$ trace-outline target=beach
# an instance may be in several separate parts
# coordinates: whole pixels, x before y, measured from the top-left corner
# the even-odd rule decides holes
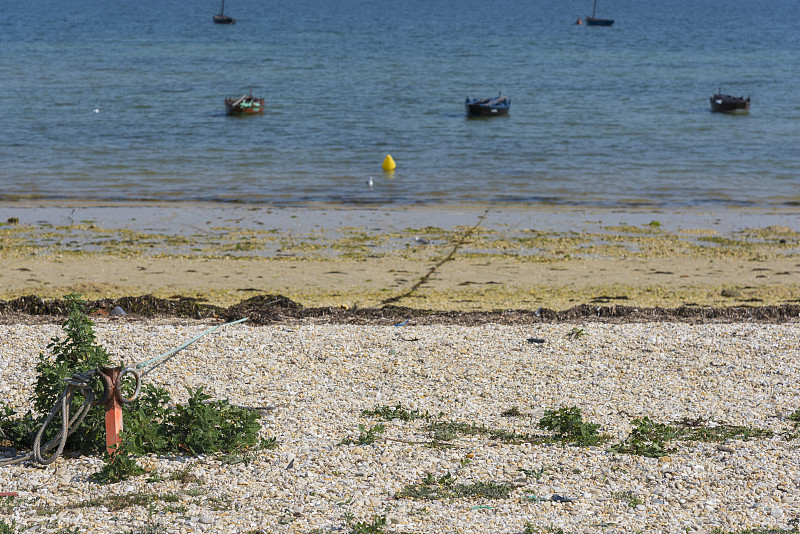
[[[328,314],[285,322],[230,325],[208,335],[147,376],[145,382],[167,389],[177,402],[186,402],[187,386],[260,412],[261,437],[275,437],[276,448],[257,451],[245,460],[219,456],[146,456],[138,461],[149,473],[117,484],[98,484],[90,477],[103,466],[101,457],[64,457],[45,469],[26,465],[0,467],[0,490],[17,494],[0,506],[0,519],[33,533],[74,527],[80,532],[214,532],[265,533],[375,532],[464,534],[475,532],[739,532],[748,528],[793,529],[800,514],[800,442],[791,418],[800,408],[796,379],[799,371],[800,323],[797,318],[776,322],[691,320],[547,322],[437,324],[410,318],[393,326],[380,323],[345,324]],[[388,305],[431,311],[566,310],[576,305],[707,308],[792,306],[800,300],[797,210],[659,211],[473,207],[433,208],[269,208],[253,206],[185,205],[9,204],[0,206],[0,253],[3,301],[34,294],[48,300],[76,290],[89,299],[151,294],[165,299],[190,298],[209,305],[228,306],[257,295],[282,295],[306,308],[327,307],[345,312]],[[30,408],[38,356],[60,332],[61,317],[16,315],[0,323],[0,395],[19,413]],[[93,317],[99,342],[127,366],[160,355],[222,321],[163,316],[148,318],[133,315]],[[594,446],[560,442],[538,424],[548,411],[573,406],[606,437]],[[623,449],[633,429],[644,417],[695,433],[668,441],[657,455],[646,456]],[[385,416],[394,409],[416,415],[405,420]],[[360,438],[373,429],[373,442]]]
[[[0,508],[0,518],[32,532],[52,532],[66,527],[94,533],[145,532],[313,533],[358,531],[355,525],[387,521],[377,532],[437,533],[606,532],[742,532],[747,528],[791,528],[800,513],[800,442],[788,417],[800,408],[796,383],[800,329],[797,323],[780,325],[659,323],[585,324],[579,337],[570,324],[456,326],[232,325],[211,334],[145,377],[146,383],[166,388],[177,402],[186,402],[186,386],[260,411],[261,436],[276,438],[276,449],[258,451],[249,457],[149,455],[138,460],[150,473],[115,484],[98,484],[90,478],[104,464],[99,456],[63,458],[45,469],[25,465],[0,468],[0,489],[18,493]],[[210,324],[183,320],[128,321],[98,318],[98,341],[129,365],[163,353],[203,331]],[[1,325],[0,393],[17,410],[29,407],[37,355],[60,330],[57,324]],[[664,424],[681,421],[714,437],[669,441],[655,458],[612,451],[633,429],[634,420],[647,417]],[[553,435],[537,426],[547,410],[577,406],[584,420],[598,425],[609,441],[594,446],[539,442],[537,436]],[[402,410],[412,415],[407,420],[378,416]],[[409,496],[427,490],[444,492],[431,498]],[[433,430],[432,425],[454,429],[449,436]],[[371,442],[360,438],[379,424]],[[447,488],[460,489],[464,495],[448,494]]]
[[[208,205],[8,203],[0,206],[0,220],[20,220],[0,227],[3,237],[1,300],[32,294],[53,299],[76,290],[89,299],[151,294],[163,298],[184,296],[219,305],[229,305],[259,294],[281,294],[305,306],[375,307],[420,285],[394,304],[433,310],[562,309],[586,303],[650,307],[772,305],[800,303],[800,249],[797,224],[800,210],[673,210],[567,209],[542,206],[496,208],[491,206],[396,208],[269,208],[261,206]]]

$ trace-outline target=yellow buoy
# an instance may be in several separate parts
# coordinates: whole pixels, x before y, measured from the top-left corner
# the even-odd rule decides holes
[[[387,172],[393,171],[396,167],[396,164],[391,155],[387,155],[384,160],[382,166],[383,170]]]

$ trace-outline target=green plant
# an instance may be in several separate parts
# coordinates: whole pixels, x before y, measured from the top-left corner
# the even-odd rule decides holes
[[[0,443],[4,442],[17,447],[27,447],[31,445],[35,435],[38,430],[37,421],[31,412],[18,416],[16,411],[10,406],[0,401]]]
[[[800,531],[796,528],[787,529],[779,528],[751,528],[734,531],[727,531],[718,527],[711,530],[711,534],[798,534]]]
[[[350,534],[382,534],[385,532],[386,520],[385,516],[374,516],[372,522],[359,522],[355,523],[349,533]]]
[[[13,512],[15,505],[16,498],[12,496],[9,496],[0,498],[0,514],[5,515],[9,515]]]
[[[800,408],[788,416],[788,418],[792,422],[795,433],[796,434],[800,433]]]
[[[10,526],[4,521],[0,519],[0,534],[16,534],[16,523],[12,518]]]
[[[77,293],[64,296],[70,313],[62,325],[65,338],[53,337],[47,347],[53,355],[40,354],[35,368],[38,375],[34,389],[33,410],[19,417],[7,405],[2,405],[3,416],[0,428],[8,441],[19,447],[31,447],[37,431],[66,388],[64,380],[75,373],[92,370],[111,365],[107,350],[97,343],[92,322],[86,314],[86,304]],[[84,453],[100,452],[104,440],[104,407],[95,405],[90,410],[77,431],[70,435],[64,451],[78,451]],[[71,409],[73,414],[83,406],[84,398],[76,393],[71,402]],[[50,440],[59,430],[58,424],[51,424],[44,436],[44,441]],[[91,384],[95,392],[102,391],[99,380],[95,378]]]
[[[629,507],[634,508],[638,505],[643,504],[643,501],[635,494],[631,491],[620,491],[612,493],[612,497],[618,500],[626,502]]]
[[[499,440],[508,443],[528,442],[533,443],[540,443],[548,440],[540,436],[529,434],[523,434],[512,431],[499,428],[492,428],[481,425],[470,423],[447,421],[435,421],[425,426],[426,430],[433,432],[433,439],[439,441],[450,441],[461,435],[483,435],[487,436],[491,439]]]
[[[608,436],[598,433],[599,424],[584,422],[581,409],[574,407],[562,407],[557,410],[551,410],[545,411],[544,415],[539,422],[539,428],[550,430],[554,432],[554,438],[560,441],[576,443],[581,445],[592,446],[596,445],[608,439]]]
[[[634,454],[649,457],[662,457],[675,450],[666,446],[666,442],[676,437],[679,433],[675,427],[652,421],[650,418],[645,416],[644,418],[632,420],[633,429],[627,438],[622,442],[611,447],[610,450],[620,453]]]
[[[542,477],[546,469],[543,464],[539,469],[528,469],[520,468],[519,470],[527,477],[534,477],[537,481]]]
[[[542,532],[546,533],[557,534],[567,534],[562,528],[551,526],[545,527],[545,529],[541,530],[531,523],[526,521],[522,534],[538,534]]]
[[[681,420],[673,423],[677,429],[681,440],[689,441],[690,440],[708,442],[720,442],[730,439],[748,440],[755,437],[769,437],[773,435],[771,431],[736,425],[732,425],[707,421],[702,418],[692,419],[685,417]]]
[[[379,417],[387,421],[397,419],[404,421],[409,421],[415,419],[425,418],[429,415],[420,413],[418,409],[411,410],[409,411],[399,403],[393,407],[385,406],[377,406],[372,410],[363,410],[362,415],[369,417]]]
[[[582,328],[574,327],[567,334],[567,338],[575,340],[585,335],[586,335],[586,333]]]
[[[348,438],[343,439],[340,444],[373,444],[377,438],[377,434],[383,433],[386,427],[382,424],[377,424],[367,430],[364,424],[359,424],[359,437],[355,440]]]
[[[230,405],[225,399],[211,402],[211,397],[203,392],[203,387],[193,391],[188,387],[188,405],[171,407],[171,398],[165,390],[148,385],[143,388],[140,398],[132,404],[126,418],[126,428],[122,434],[123,448],[132,454],[188,452],[194,454],[230,453],[239,450],[250,448],[256,445],[260,428],[257,412]]]
[[[506,417],[518,417],[522,415],[522,414],[518,407],[517,406],[513,406],[501,412],[501,416]]]
[[[123,449],[117,448],[112,456],[107,452],[104,453],[104,465],[102,469],[93,475],[94,480],[101,483],[114,483],[145,473],[144,469],[137,465],[135,458],[133,458]]]
[[[178,469],[177,469],[170,474],[169,479],[175,481],[185,484],[198,481],[198,477],[192,473],[194,466],[194,462],[187,462],[185,465]]]
[[[449,498],[463,498],[468,497],[494,499],[507,499],[513,490],[512,486],[508,484],[500,484],[489,482],[478,482],[471,484],[456,484],[453,476],[448,473],[438,479],[429,473],[419,485],[408,485],[396,494],[396,498],[407,498],[427,500],[435,500]]]

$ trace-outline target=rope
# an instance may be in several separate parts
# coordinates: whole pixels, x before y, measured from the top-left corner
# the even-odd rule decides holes
[[[141,378],[159,366],[164,364],[168,359],[206,335],[224,326],[244,322],[249,318],[245,317],[241,319],[210,328],[175,349],[137,365],[135,369],[126,367],[120,372],[116,387],[105,374],[95,370],[74,373],[71,377],[63,379],[67,386],[47,416],[36,436],[31,453],[9,459],[0,460],[0,467],[31,461],[44,465],[52,464],[62,454],[69,436],[76,430],[88,413],[92,406],[104,404],[111,398],[112,390],[116,392],[117,400],[124,404],[129,404],[137,398],[141,387]],[[41,443],[46,430],[60,409],[61,413],[62,426],[58,433],[43,446]],[[129,399],[121,395],[121,379],[128,373],[133,374],[136,381],[135,393]],[[98,402],[90,383],[93,376],[99,376],[104,384],[104,395]],[[84,397],[83,406],[70,418],[70,409],[76,388]],[[152,364],[157,364],[141,373],[137,370]],[[57,449],[48,459],[44,455],[53,448]]]
[[[95,401],[95,395],[90,383],[91,378],[96,374],[96,370],[83,372],[79,372],[65,379],[67,386],[53,407],[39,430],[35,439],[31,453],[18,457],[0,461],[0,467],[21,463],[32,460],[43,465],[48,465],[56,460],[63,452],[68,436],[74,432],[81,423],[93,405],[100,404]],[[60,408],[62,415],[62,429],[42,447],[42,440],[46,430]],[[83,406],[70,419],[70,409],[75,389],[79,389],[84,398]],[[43,455],[55,447],[57,447],[56,451],[47,459]]]
[[[145,376],[161,365],[162,365],[178,352],[186,348],[197,341],[204,336],[216,330],[225,326],[240,323],[249,319],[246,316],[245,318],[215,326],[204,331],[200,334],[180,346],[152,359],[140,363],[136,365],[136,369],[140,369],[152,364],[158,363],[140,374]]]

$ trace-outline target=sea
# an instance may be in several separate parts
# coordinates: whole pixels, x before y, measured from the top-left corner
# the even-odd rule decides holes
[[[593,0],[227,0],[224,12],[238,20],[234,25],[214,25],[212,17],[221,7],[217,0],[34,0],[27,2],[2,1],[0,35],[0,201],[211,202],[282,206],[343,205],[347,206],[528,205],[619,207],[775,208],[800,205],[800,9],[797,0],[664,0],[597,0],[597,16],[616,20],[612,27],[589,27],[575,23],[591,13]],[[504,117],[470,118],[465,115],[464,99],[500,95],[511,97],[511,111]],[[251,93],[266,100],[266,111],[260,116],[228,117],[223,99]],[[719,91],[753,100],[749,114],[729,115],[710,112],[709,97]],[[397,163],[393,173],[381,168],[387,154]]]

